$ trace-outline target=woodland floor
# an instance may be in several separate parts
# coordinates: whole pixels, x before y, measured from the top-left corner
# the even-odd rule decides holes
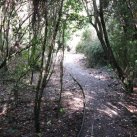
[[[62,108],[58,109],[58,104],[60,89],[60,79],[59,66],[56,66],[55,72],[53,74],[46,89],[44,91],[44,95],[42,99],[42,104],[41,119],[41,128],[42,128],[40,137],[76,137],[80,128],[81,122],[82,122],[83,110],[83,96],[81,91],[76,83],[75,83],[70,75],[64,71],[64,89],[62,94],[61,107]],[[4,80],[4,83],[1,79],[0,86],[0,137],[37,137],[34,133],[34,120],[33,111],[35,94],[32,87],[27,84],[27,80],[24,81],[24,83],[20,83],[18,89],[19,94],[18,105],[16,106],[14,101],[13,94],[13,89],[14,83],[11,81]],[[37,79],[37,75],[34,76],[34,81],[33,85],[35,85]],[[5,75],[4,79],[8,78]]]
[[[137,92],[131,93],[133,94],[128,94],[123,90],[121,82],[116,78],[115,73],[105,67],[104,68],[94,69],[87,68],[85,64],[85,59],[83,55],[75,54],[66,54],[64,65],[64,87],[61,104],[62,108],[58,111],[58,102],[60,85],[60,81],[59,66],[57,66],[46,89],[45,88],[42,104],[41,118],[41,122],[42,132],[41,137],[77,137],[80,130],[80,137],[137,137]],[[34,130],[34,118],[33,113],[34,99],[35,95],[32,86],[29,86],[26,81],[20,84],[18,88],[19,94],[18,105],[16,106],[14,101],[13,94],[13,90],[14,82],[11,81],[1,80],[7,78],[7,76],[0,76],[0,137],[35,137]],[[82,92],[78,85],[71,76],[75,78],[83,88],[85,95],[85,109],[84,106],[84,100]],[[85,110],[84,117],[84,121],[83,118],[83,110]]]

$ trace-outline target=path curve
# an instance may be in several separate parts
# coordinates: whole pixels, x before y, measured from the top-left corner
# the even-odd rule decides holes
[[[79,62],[84,59],[84,55],[78,54],[72,54],[68,53],[65,55],[64,66],[65,68],[80,83],[84,90],[86,98],[86,112],[84,124],[83,129],[81,135],[81,137],[137,137],[137,129],[134,123],[135,119],[137,120],[137,117],[136,112],[131,112],[128,108],[127,103],[125,99],[125,94],[122,90],[122,87],[119,81],[111,74],[105,69],[89,69],[85,67]]]

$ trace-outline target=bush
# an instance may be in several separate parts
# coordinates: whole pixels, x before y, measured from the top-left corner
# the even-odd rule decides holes
[[[94,39],[94,41],[91,37],[91,33],[92,35],[91,31],[87,30],[86,29],[83,33],[81,40],[78,44],[76,48],[76,53],[81,53],[85,54],[86,58],[87,56],[88,65],[91,67],[102,66],[106,64],[105,55],[104,57],[104,52],[98,39]]]
[[[80,41],[76,47],[76,53],[85,53],[85,49],[86,47],[91,45],[92,37],[91,36],[92,32],[89,30],[85,30],[83,33]]]
[[[84,43],[78,43],[78,45],[76,47],[76,53],[84,53],[85,47],[86,46],[82,44]]]
[[[91,46],[92,44],[91,40],[90,42],[88,41],[82,41],[84,42],[79,42],[77,46],[76,47],[76,53],[81,53],[85,54],[85,52],[86,48]]]
[[[99,41],[98,40],[94,40],[93,42],[92,40],[92,44],[87,46],[86,47],[84,51],[85,56],[87,57],[88,63],[90,67],[101,66],[105,65],[106,64],[105,55],[104,57],[104,52]]]

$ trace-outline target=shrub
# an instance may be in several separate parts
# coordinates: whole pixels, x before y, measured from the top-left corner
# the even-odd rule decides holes
[[[76,47],[76,53],[84,53],[85,51],[85,49],[86,47],[91,45],[92,38],[91,35],[92,34],[91,30],[87,30],[87,28],[83,33],[80,41]]]
[[[105,65],[106,64],[105,55],[104,57],[104,52],[99,41],[98,40],[94,40],[90,45],[86,46],[85,50],[84,51],[85,56],[87,57],[88,63],[90,67],[101,66]]]
[[[76,53],[84,53],[85,47],[86,46],[82,43],[78,43],[78,45],[76,47]]]
[[[82,37],[76,48],[76,53],[84,53],[87,58],[88,64],[91,67],[101,66],[106,64],[105,55],[104,57],[104,52],[98,39],[94,39],[94,40],[92,39],[91,34],[92,34],[90,30],[85,30],[83,33]]]

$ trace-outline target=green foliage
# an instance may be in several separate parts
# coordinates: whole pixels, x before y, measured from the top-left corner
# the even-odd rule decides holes
[[[133,14],[136,14],[132,8],[130,6],[132,5],[127,5],[127,3],[125,2],[119,1],[115,7],[114,10],[114,17],[112,14],[112,18],[109,20],[108,24],[110,40],[113,51],[115,55],[115,57],[119,65],[122,69],[124,74],[124,78],[123,82],[127,91],[130,92],[134,91],[133,90],[133,83],[134,79],[137,77],[136,73],[137,74],[136,70],[137,70],[136,64],[137,54],[137,45],[136,28],[134,22],[133,23],[134,18]],[[121,19],[119,18],[121,15]],[[130,13],[133,12],[132,14]],[[131,22],[132,20],[132,24]],[[136,8],[137,10],[137,7]]]
[[[92,41],[91,33],[92,32],[86,29],[83,33],[81,39],[76,48],[76,52],[79,53],[85,53],[85,51],[86,47],[90,46],[92,44],[91,40]]]
[[[73,0],[69,0],[65,2],[64,7],[64,13],[66,14],[63,14],[62,21],[66,18],[67,19],[66,21],[67,31],[66,29],[67,34],[69,33],[71,35],[79,29],[83,28],[85,25],[86,27],[86,25],[88,21],[88,17],[87,17],[82,13],[83,9],[83,4],[82,6],[80,1]]]
[[[85,54],[88,60],[90,66],[93,67],[97,66],[104,65],[106,64],[105,55],[104,57],[104,52],[99,41],[98,40],[94,40],[93,42],[92,40],[92,44],[86,47],[85,50]]]
[[[91,36],[92,34],[90,30],[85,30],[83,33],[81,40],[78,44],[76,48],[76,52],[79,53],[84,53],[87,58],[89,66],[93,67],[103,65],[107,64],[106,63],[104,53],[100,43],[98,39],[94,39],[94,41]]]
[[[86,45],[83,43],[78,43],[78,44],[76,48],[76,53],[84,53],[85,47]]]
[[[17,79],[18,79],[30,69],[30,68],[27,63],[24,59],[22,61],[22,59],[18,57],[18,61],[17,59],[16,62],[14,66],[15,67],[13,71],[10,73],[13,73],[13,77]]]
[[[59,112],[61,113],[65,113],[65,112],[64,108],[60,108]]]
[[[133,68],[135,68],[135,62],[137,58],[137,50],[136,43],[137,45],[137,40],[133,40],[131,36],[132,36],[133,32],[132,31],[128,31],[128,35],[125,34],[122,30],[122,28],[121,28],[119,23],[115,21],[114,23],[116,24],[114,28],[113,26],[113,33],[111,30],[110,36],[110,40],[112,47],[113,50],[116,58],[118,62],[122,68],[123,70]],[[111,23],[113,23],[112,21]]]

